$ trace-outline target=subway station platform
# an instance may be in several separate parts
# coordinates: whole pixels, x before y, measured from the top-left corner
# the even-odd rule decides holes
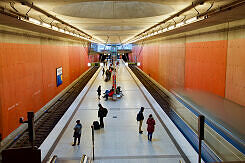
[[[98,114],[98,104],[101,103],[103,107],[107,108],[108,112],[107,116],[104,120],[105,127],[99,130],[95,130],[95,158],[94,162],[98,163],[103,162],[113,163],[128,162],[138,162],[142,163],[151,162],[157,163],[164,162],[172,163],[181,162],[186,162],[183,155],[180,154],[179,147],[176,147],[174,143],[157,117],[151,107],[146,98],[140,90],[135,81],[130,74],[124,64],[120,64],[117,73],[117,86],[121,86],[124,96],[116,101],[109,100],[107,101],[103,98],[98,101],[97,90],[98,86],[101,85],[103,93],[106,89],[110,89],[112,85],[112,80],[105,83],[101,68],[97,77],[85,96],[81,101],[76,112],[53,151],[51,155],[57,155],[57,162],[68,163],[79,163],[83,154],[92,157],[92,149],[91,126],[94,120],[99,121]],[[81,137],[81,141],[80,145],[72,146],[73,142],[73,129],[76,123],[76,120],[80,120],[83,127]],[[146,121],[150,113],[152,114],[156,122],[155,129],[152,142],[147,140],[147,129]],[[143,124],[143,135],[139,134],[138,129],[138,124],[136,120],[136,116],[141,106],[145,107],[144,116],[145,118]]]

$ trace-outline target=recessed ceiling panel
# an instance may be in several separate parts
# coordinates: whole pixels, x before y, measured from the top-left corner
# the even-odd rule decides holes
[[[91,26],[93,27],[88,27],[83,29],[89,30],[104,31],[120,31],[131,30],[135,30],[142,29],[142,28],[134,26]]]
[[[84,18],[105,19],[124,19],[141,18],[157,16],[164,15],[173,12],[174,10],[173,8],[167,5],[158,4],[149,2],[129,1],[97,1],[93,2],[85,2],[73,3],[66,5],[59,6],[54,8],[53,11],[59,14],[74,17]]]

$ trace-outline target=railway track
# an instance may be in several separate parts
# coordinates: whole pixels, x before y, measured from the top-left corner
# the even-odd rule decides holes
[[[141,82],[148,91],[161,107],[166,114],[169,115],[171,111],[171,101],[168,95],[163,92],[157,85],[150,80],[149,81],[148,77],[143,74],[140,70],[135,67],[137,66],[130,65],[129,67]]]
[[[35,137],[34,146],[35,146],[39,147],[58,122],[82,90],[94,74],[97,71],[98,67],[93,67],[79,80],[66,92],[51,106],[50,106],[40,118],[35,121],[34,125],[35,133]],[[31,146],[30,141],[29,143],[28,131],[26,130],[23,134],[19,135],[8,147],[9,148],[15,148]]]

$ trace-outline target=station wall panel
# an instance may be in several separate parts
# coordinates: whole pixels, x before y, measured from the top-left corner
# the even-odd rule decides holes
[[[65,88],[85,71],[88,69],[87,63],[88,63],[88,53],[87,47],[77,46],[70,46],[66,45],[62,46],[54,45],[26,44],[14,43],[0,43],[0,96],[1,94],[0,103],[0,131],[3,135],[5,137],[19,126],[19,118],[23,116],[26,120],[26,115],[28,111],[32,111],[36,112]],[[63,66],[63,84],[58,87],[56,85],[56,68]]]
[[[159,69],[158,64],[159,60],[158,57],[159,59],[158,55],[159,57],[158,51],[159,53],[158,45],[148,45],[150,46],[145,46],[143,49],[143,53],[144,59],[142,61],[142,67],[143,71],[151,77],[156,80],[158,80],[159,72],[158,74]]]
[[[165,88],[170,89],[178,87],[184,87],[184,75],[185,49],[185,45],[184,43],[164,42],[160,44],[159,55],[159,67],[160,81],[159,79],[160,84],[164,86]]]
[[[140,64],[139,68],[143,69],[142,68],[143,60],[143,47],[141,46],[133,46],[132,51],[132,57],[130,61],[131,62],[139,62]]]
[[[233,40],[229,40],[228,45],[227,64],[226,83],[226,98],[227,98],[235,102],[245,106],[245,58],[245,39],[235,39]]]
[[[201,42],[187,43],[186,45],[185,78],[185,88],[189,88],[194,89],[206,91],[216,94],[223,97],[225,96],[225,89],[226,71],[226,67],[227,45],[227,40],[222,40],[220,41]]]
[[[234,102],[245,106],[245,46],[245,27],[244,29],[245,19],[242,20],[234,21],[192,31],[147,41],[143,45],[138,45],[134,46],[132,52],[133,52],[132,56],[139,56],[141,64],[140,68],[147,74],[152,73],[154,67],[152,64],[158,64],[158,78],[156,81],[166,88],[169,89],[181,87],[206,91],[229,99]],[[159,62],[155,62],[156,55],[155,57],[156,52],[149,46],[158,46],[158,56]],[[139,54],[139,49],[143,49]]]

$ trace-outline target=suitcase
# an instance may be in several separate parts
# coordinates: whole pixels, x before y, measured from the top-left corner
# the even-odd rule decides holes
[[[93,122],[94,130],[96,130],[100,129],[100,125],[98,121],[95,121]]]

